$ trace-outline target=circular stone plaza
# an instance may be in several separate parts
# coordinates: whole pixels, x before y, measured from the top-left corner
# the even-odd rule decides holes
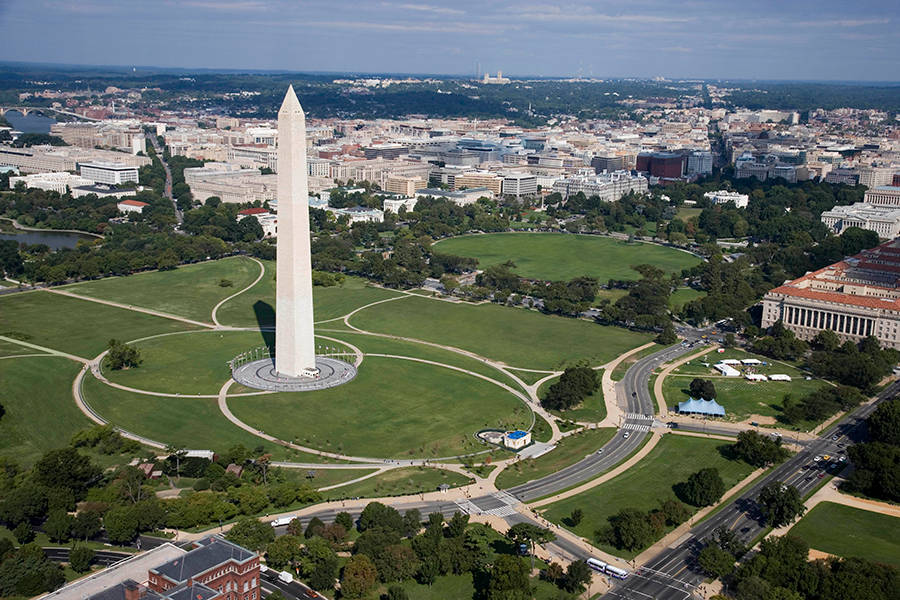
[[[274,358],[268,357],[240,364],[235,364],[232,369],[232,376],[235,381],[250,388],[275,391],[294,392],[320,390],[337,386],[350,381],[356,376],[357,370],[354,366],[344,361],[329,357],[316,356],[317,375],[311,376],[292,377],[281,375],[276,371]]]

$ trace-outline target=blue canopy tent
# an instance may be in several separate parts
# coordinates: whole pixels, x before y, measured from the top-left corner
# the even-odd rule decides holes
[[[697,414],[711,416],[725,416],[725,408],[713,400],[695,399],[691,398],[689,400],[678,404],[678,411],[682,414]]]

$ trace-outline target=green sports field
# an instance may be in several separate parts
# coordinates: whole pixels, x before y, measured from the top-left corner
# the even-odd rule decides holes
[[[473,305],[440,301],[410,296],[404,299],[380,304],[362,310],[351,318],[350,324],[363,329],[444,344],[471,351],[487,358],[503,362],[511,366],[538,369],[557,369],[567,363],[585,359],[594,365],[603,364],[618,355],[651,339],[650,335],[580,320],[548,315],[522,309],[513,309],[491,304]]]
[[[43,291],[33,291],[0,297],[0,335],[22,339],[28,342],[85,358],[93,358],[107,348],[108,339],[129,340],[156,334],[194,329],[191,325],[177,321]]]
[[[240,420],[279,438],[322,450],[366,457],[442,457],[486,449],[472,437],[479,429],[525,427],[531,424],[532,413],[521,401],[508,392],[488,382],[444,368],[397,359],[367,357],[355,380],[336,388],[301,394],[280,393],[263,396],[228,398],[229,407]]]
[[[237,256],[219,260],[180,266],[174,270],[145,272],[123,277],[113,277],[70,285],[62,288],[76,294],[159,311],[204,322],[211,322],[211,311],[217,303],[251,284],[261,272],[259,266],[249,258]],[[222,279],[230,281],[232,285],[225,287],[218,285]]]
[[[699,258],[682,251],[652,244],[636,243],[631,244],[612,238],[586,235],[531,233],[496,233],[490,234],[461,236],[441,241],[433,247],[439,252],[477,258],[481,269],[511,260],[517,265],[515,272],[524,277],[552,280],[565,280],[585,275],[594,277],[605,283],[609,278],[623,280],[637,280],[641,276],[630,266],[642,264],[651,264],[669,272],[679,273],[682,269],[692,267],[700,262]]]
[[[790,533],[803,539],[814,549],[844,557],[857,557],[891,565],[900,568],[900,523],[899,518],[830,502],[822,502],[816,506],[791,528]]]
[[[701,468],[710,467],[718,469],[727,489],[732,487],[752,472],[754,468],[743,462],[726,460],[719,450],[727,444],[722,441],[675,435],[665,435],[651,452],[642,460],[622,474],[587,491],[549,505],[544,514],[551,521],[560,523],[577,508],[584,510],[584,518],[578,526],[571,529],[579,535],[594,540],[594,532],[608,525],[608,518],[616,514],[623,508],[633,508],[646,511],[658,507],[661,501],[675,497],[673,487]],[[615,555],[630,559],[640,553],[622,550],[603,544],[596,544],[598,548]]]

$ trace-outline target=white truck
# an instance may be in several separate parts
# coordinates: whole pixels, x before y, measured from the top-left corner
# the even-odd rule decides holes
[[[290,516],[280,517],[275,519],[270,523],[272,527],[286,526],[294,519],[297,517],[292,515]]]
[[[284,583],[289,584],[293,582],[293,575],[289,572],[285,571],[281,571],[278,576],[279,580]]]

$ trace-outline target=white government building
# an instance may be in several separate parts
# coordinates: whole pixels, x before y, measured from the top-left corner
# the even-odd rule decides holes
[[[836,206],[832,209],[822,213],[820,218],[823,223],[836,234],[841,235],[848,227],[855,227],[876,232],[883,239],[890,239],[900,236],[900,206],[895,208],[875,206],[867,203],[855,203],[851,205]]]
[[[704,197],[719,205],[733,202],[737,208],[745,208],[748,206],[749,196],[745,194],[724,190],[705,192]]]

